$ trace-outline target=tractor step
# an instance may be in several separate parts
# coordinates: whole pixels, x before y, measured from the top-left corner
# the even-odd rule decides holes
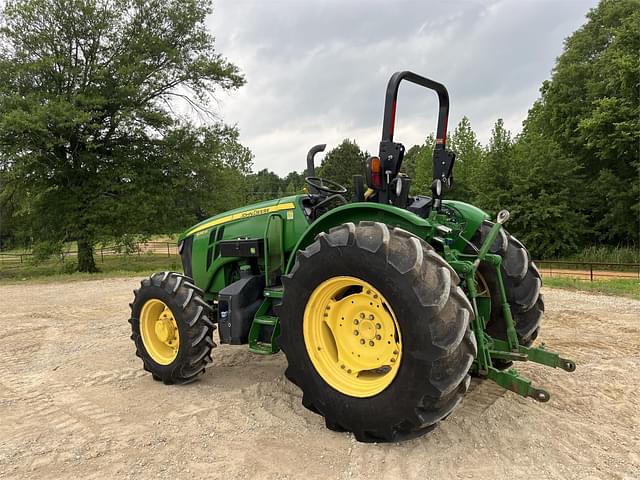
[[[276,326],[278,322],[278,317],[270,316],[262,316],[260,317],[256,316],[253,321],[253,322],[261,325]]]
[[[278,317],[267,314],[270,312],[274,298],[266,295],[267,290],[265,290],[265,297],[254,317],[249,333],[249,351],[259,354],[266,355],[277,353],[279,350],[276,339],[279,335],[280,330]],[[262,329],[266,327],[271,327],[270,342],[261,341]]]
[[[269,287],[264,289],[264,293],[265,297],[281,299],[283,296],[283,286],[272,286],[274,287]]]
[[[249,345],[249,350],[250,352],[263,355],[270,355],[277,352],[274,352],[271,344],[262,342],[255,342]]]

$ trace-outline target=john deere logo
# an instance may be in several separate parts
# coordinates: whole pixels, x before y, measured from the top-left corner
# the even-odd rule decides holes
[[[270,208],[266,208],[257,209],[240,213],[241,217],[241,218],[245,218],[250,217],[262,215],[270,212]]]

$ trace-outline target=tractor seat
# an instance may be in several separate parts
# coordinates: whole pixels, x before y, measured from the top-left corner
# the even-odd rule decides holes
[[[310,221],[314,221],[325,213],[334,208],[348,203],[342,195],[338,194],[328,195],[330,196],[314,194],[310,194],[301,200],[302,207],[305,214]]]

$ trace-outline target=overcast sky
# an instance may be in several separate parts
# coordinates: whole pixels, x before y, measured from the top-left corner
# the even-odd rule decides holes
[[[549,77],[556,57],[562,52],[563,40],[585,21],[585,13],[598,2],[594,0],[497,0],[493,1],[373,0],[270,0],[214,0],[214,14],[208,21],[219,51],[242,70],[248,82],[240,90],[220,95],[220,114],[226,123],[239,125],[242,142],[255,154],[254,169],[268,168],[282,175],[304,169],[306,152],[313,144],[326,143],[330,149],[346,138],[355,139],[362,148],[376,154],[380,138],[384,95],[388,78],[397,70],[410,70],[446,84],[451,100],[450,131],[465,114],[483,143],[487,140],[495,120],[501,116],[512,133],[519,132],[528,109],[538,96],[541,82]],[[408,147],[420,142],[436,128],[436,95],[421,88],[404,83],[400,88],[395,139]]]

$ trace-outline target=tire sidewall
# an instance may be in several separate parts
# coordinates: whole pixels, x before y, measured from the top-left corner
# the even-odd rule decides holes
[[[421,306],[413,290],[405,291],[407,277],[399,272],[386,261],[386,256],[366,251],[353,245],[337,248],[324,248],[314,255],[314,262],[307,262],[304,266],[304,275],[295,275],[295,285],[285,287],[284,307],[281,314],[281,333],[287,336],[288,350],[286,354],[290,365],[304,373],[295,377],[303,391],[314,397],[314,404],[324,415],[350,424],[353,415],[376,415],[376,423],[391,424],[406,419],[398,414],[419,404],[429,386],[427,379],[434,360],[423,348],[431,343],[429,328],[430,309]],[[382,294],[395,315],[402,343],[402,356],[399,368],[393,381],[381,392],[373,396],[364,398],[348,396],[331,387],[317,372],[308,354],[303,333],[304,312],[309,299],[316,287],[326,280],[338,276],[351,276],[366,281]],[[356,400],[358,404],[357,410],[349,408]],[[424,376],[416,377],[416,371],[424,372]],[[357,423],[362,423],[367,418],[360,418]],[[433,392],[435,398],[439,392]]]
[[[152,285],[140,289],[132,305],[132,329],[136,346],[142,357],[143,361],[149,365],[151,371],[162,377],[167,376],[171,376],[177,367],[183,365],[188,359],[188,336],[185,312],[176,297],[167,292],[163,287]],[[163,365],[156,362],[148,352],[143,342],[140,327],[140,315],[143,307],[147,301],[153,299],[158,299],[165,303],[172,313],[177,325],[180,338],[178,352],[175,359],[169,365]]]

